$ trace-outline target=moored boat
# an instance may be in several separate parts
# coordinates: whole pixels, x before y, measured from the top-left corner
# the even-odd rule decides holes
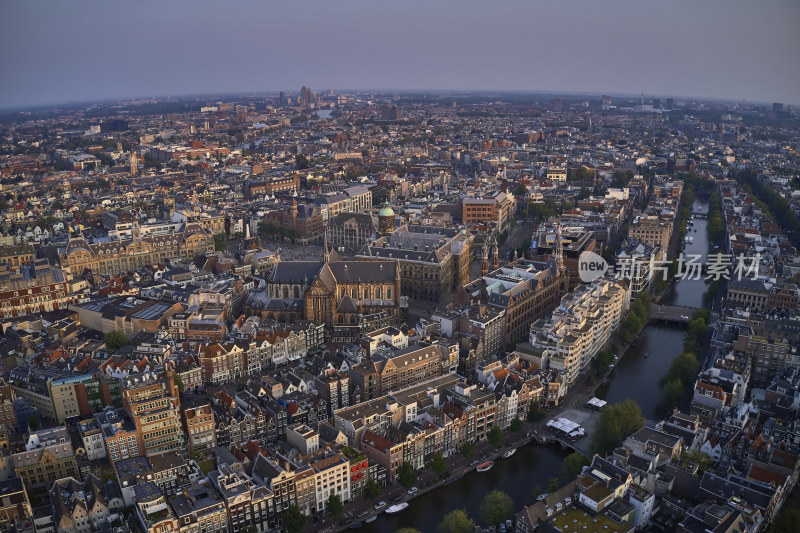
[[[377,515],[373,515],[368,518],[364,520],[364,523],[370,523],[374,522],[377,518]]]
[[[484,472],[489,470],[493,467],[494,463],[493,461],[488,461],[481,464],[476,467],[476,471],[480,472]]]
[[[388,514],[393,514],[401,511],[407,508],[410,505],[406,502],[403,502],[398,504],[390,506],[385,512]]]
[[[516,448],[512,448],[503,453],[502,457],[505,458],[509,458],[514,455],[515,452],[517,451]]]

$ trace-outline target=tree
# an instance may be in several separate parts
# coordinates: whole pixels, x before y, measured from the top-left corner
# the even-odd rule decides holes
[[[461,447],[461,451],[462,455],[467,458],[471,458],[474,454],[474,446],[472,442],[470,441],[465,441]]]
[[[557,477],[553,478],[549,481],[548,489],[548,493],[552,493],[558,490],[560,486],[560,479]]]
[[[437,533],[472,533],[475,529],[475,523],[473,519],[469,517],[465,509],[461,509],[452,511],[444,516],[437,529]]]
[[[777,533],[788,533],[796,530],[797,524],[800,523],[800,509],[787,507],[777,517],[773,524],[773,530]]]
[[[179,374],[175,373],[177,374],[174,374],[174,381],[180,393],[185,392],[185,385],[181,378]]]
[[[523,184],[519,184],[515,192],[515,196],[520,197],[524,197],[527,192],[527,187]]]
[[[326,502],[325,508],[335,523],[337,523],[343,512],[343,504],[340,496],[335,493],[331,493]]]
[[[115,350],[125,346],[128,344],[128,339],[124,332],[117,330],[109,332],[104,336],[104,341],[106,345],[109,349]]]
[[[518,417],[515,417],[511,422],[509,428],[512,432],[518,432],[523,428],[523,424],[522,420]]]
[[[214,241],[214,245],[215,251],[224,251],[226,247],[225,242],[226,242],[226,238],[224,234],[218,234],[213,237]]]
[[[590,460],[584,455],[578,452],[574,452],[567,456],[562,463],[561,474],[565,479],[569,479],[573,478],[579,474],[584,466],[588,466],[590,464]]]
[[[447,463],[442,454],[437,454],[432,458],[430,466],[433,471],[440,477],[442,476],[447,468]]]
[[[487,434],[487,439],[492,445],[496,447],[501,445],[503,437],[503,430],[498,426],[496,425],[491,428]]]
[[[381,487],[373,478],[368,479],[363,488],[363,496],[372,504],[373,500],[381,493]]]
[[[544,412],[540,409],[540,401],[537,399],[530,401],[527,416],[527,420],[532,423],[540,422],[545,416]]]
[[[410,462],[405,461],[398,466],[397,475],[397,480],[404,488],[408,489],[412,487],[417,480],[417,474]]]
[[[32,431],[38,431],[41,426],[40,421],[37,415],[32,413],[28,416],[27,423],[29,432]]]
[[[514,505],[512,498],[507,493],[497,490],[491,490],[485,497],[480,506],[480,515],[482,520],[486,526],[491,526],[505,520],[513,515]]]
[[[409,527],[405,527],[397,530],[396,533],[421,533],[420,531],[414,528]]]
[[[297,505],[290,505],[284,513],[284,520],[288,533],[299,533],[305,525],[307,521],[307,517],[301,511]]]
[[[308,159],[305,155],[301,154],[298,154],[295,158],[295,162],[297,166],[298,169],[303,170],[301,169],[306,169],[309,167],[309,163]]]
[[[610,405],[602,411],[595,427],[595,434],[593,440],[593,448],[596,453],[604,455],[618,446],[623,439],[644,426],[645,420],[638,405],[632,399],[627,399],[622,402]]]

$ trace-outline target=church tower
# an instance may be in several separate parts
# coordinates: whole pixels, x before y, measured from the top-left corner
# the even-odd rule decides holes
[[[499,251],[497,243],[496,237],[497,236],[493,235],[492,240],[491,264],[491,270],[494,271],[499,269]]]
[[[489,243],[488,238],[484,243],[482,251],[481,271],[480,269],[481,275],[485,275],[488,274],[489,268],[489,260],[488,253]]]

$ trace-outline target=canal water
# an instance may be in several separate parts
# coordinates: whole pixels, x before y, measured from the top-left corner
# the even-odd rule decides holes
[[[657,409],[660,397],[659,381],[669,368],[673,360],[681,353],[686,329],[680,326],[652,323],[647,325],[638,338],[630,347],[610,376],[609,384],[598,389],[598,397],[612,403],[620,402],[628,398],[632,399],[638,403],[644,416],[651,420],[657,419]],[[678,305],[702,308],[706,286],[702,277],[697,280],[684,279],[672,285],[664,295],[662,302],[667,305]],[[700,263],[705,263],[708,248],[707,231],[707,220],[696,219],[693,228],[687,229],[687,236],[693,236],[693,243],[684,245],[684,256],[695,254],[703,255]],[[709,204],[705,201],[696,199],[691,212],[707,212]]]
[[[529,444],[519,448],[512,458],[496,460],[493,468],[487,472],[480,473],[473,471],[459,480],[411,500],[408,508],[394,515],[380,514],[377,520],[364,526],[358,530],[367,533],[389,533],[404,527],[412,527],[424,533],[435,532],[444,515],[456,509],[466,509],[469,515],[479,524],[479,507],[487,493],[495,489],[503,491],[510,495],[514,501],[514,512],[519,511],[525,505],[530,505],[537,494],[531,494],[538,485],[538,493],[545,492],[550,479],[559,476],[562,460],[568,453],[558,447]]]

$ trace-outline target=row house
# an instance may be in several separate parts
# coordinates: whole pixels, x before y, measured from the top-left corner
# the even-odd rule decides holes
[[[228,516],[229,529],[230,533],[237,533],[252,530],[263,531],[277,527],[279,523],[278,516],[284,510],[276,508],[273,492],[265,486],[256,484],[243,472],[234,470],[223,464],[219,469],[210,473],[208,477],[216,492],[221,498]]]

